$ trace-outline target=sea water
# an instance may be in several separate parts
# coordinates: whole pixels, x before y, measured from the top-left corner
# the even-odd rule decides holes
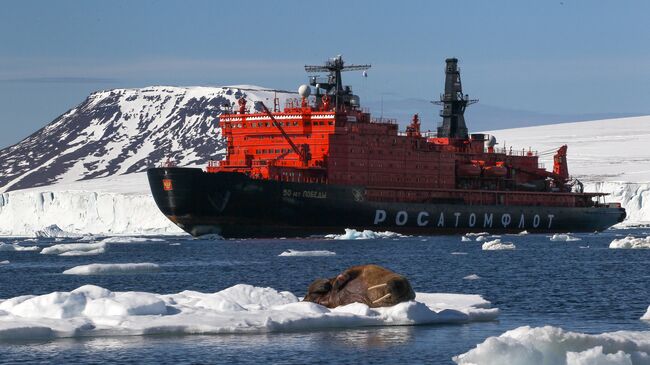
[[[158,237],[154,239],[112,238],[104,248],[87,255],[64,256],[41,254],[37,251],[0,251],[0,266],[0,299],[73,290],[83,285],[92,284],[114,291],[135,291],[165,294],[188,290],[213,293],[240,283],[292,292],[300,298],[314,278],[334,276],[349,266],[372,263],[379,264],[408,277],[416,292],[434,292],[479,294],[501,310],[497,320],[462,324],[314,329],[256,334],[113,336],[46,340],[0,341],[0,363],[48,362],[57,363],[151,363],[365,363],[380,364],[409,363],[452,363],[452,357],[470,350],[487,338],[521,326],[553,326],[584,333],[599,333],[617,331],[650,331],[650,322],[640,320],[650,304],[650,250],[609,249],[610,241],[631,234],[642,238],[650,234],[641,229],[631,230],[611,230],[595,234],[571,234],[581,240],[551,241],[551,235],[535,234],[488,237],[487,241],[499,239],[517,247],[509,250],[482,250],[485,239],[477,241],[475,235],[463,241],[460,236],[397,237],[360,240],[339,240],[320,238],[298,239],[204,240],[185,237]],[[96,264],[151,263],[157,270],[112,272],[100,275],[71,275],[62,273],[76,266]],[[0,238],[1,242],[42,248],[81,241],[77,239],[17,239]]]

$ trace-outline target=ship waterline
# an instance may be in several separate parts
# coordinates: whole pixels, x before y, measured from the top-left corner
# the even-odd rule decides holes
[[[409,203],[372,201],[364,199],[364,187],[311,183],[297,183],[252,179],[240,173],[206,173],[198,169],[176,168],[155,168],[148,171],[149,180],[155,201],[163,213],[182,229],[193,235],[218,234],[228,238],[247,237],[291,237],[340,233],[346,228],[378,230],[386,230],[404,234],[431,235],[487,231],[493,233],[546,232],[590,232],[603,230],[625,219],[625,210],[617,206],[581,207],[474,205],[439,203]]]

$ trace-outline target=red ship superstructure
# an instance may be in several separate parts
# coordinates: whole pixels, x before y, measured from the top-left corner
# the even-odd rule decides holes
[[[342,58],[331,59],[324,67],[307,66],[307,70],[330,71],[329,82],[319,82],[313,78],[311,83],[316,89],[316,95],[311,98],[308,85],[301,86],[301,98],[288,101],[281,111],[276,103],[273,111],[251,113],[245,99],[239,99],[238,113],[222,115],[219,123],[228,144],[226,159],[208,168],[210,172],[227,171],[245,173],[253,178],[295,182],[312,182],[342,185],[363,185],[369,199],[385,201],[426,202],[442,200],[461,201],[467,204],[529,204],[559,206],[587,206],[591,204],[591,198],[600,194],[571,194],[566,157],[567,146],[557,149],[553,173],[544,169],[535,151],[495,149],[495,139],[483,134],[468,134],[463,115],[465,107],[474,101],[463,95],[457,59],[447,59],[445,92],[441,97],[443,123],[436,133],[422,133],[418,115],[414,116],[405,133],[399,133],[396,121],[376,120],[359,106],[359,99],[348,87],[342,88],[339,81],[341,71],[365,69],[371,66],[345,66]]]
[[[371,65],[346,65],[339,55],[322,66],[304,66],[308,72],[328,72],[328,78],[311,77],[310,84],[299,87],[300,98],[290,100],[281,108],[276,98],[271,111],[262,103],[252,106],[242,97],[233,111],[220,117],[220,126],[227,143],[225,160],[210,163],[206,170],[170,168],[149,170],[150,183],[158,205],[168,217],[192,234],[215,233],[247,236],[292,233],[327,233],[340,228],[385,228],[401,232],[431,233],[464,230],[586,230],[603,229],[623,219],[626,212],[617,204],[604,204],[597,202],[604,194],[583,192],[579,181],[570,181],[566,159],[567,145],[555,150],[553,171],[547,171],[540,163],[538,154],[531,150],[515,150],[497,147],[496,138],[483,134],[469,134],[464,119],[465,108],[476,101],[463,94],[457,58],[446,59],[445,90],[440,99],[442,122],[435,133],[423,131],[417,114],[403,133],[394,120],[374,119],[360,104],[360,99],[349,86],[342,86],[341,75],[343,71],[368,69]],[[201,192],[191,195],[176,194],[173,181],[185,179],[198,179]],[[342,220],[323,218],[324,214],[340,215]],[[210,203],[200,208],[185,206],[206,204],[201,199]],[[257,212],[258,207],[271,212]]]

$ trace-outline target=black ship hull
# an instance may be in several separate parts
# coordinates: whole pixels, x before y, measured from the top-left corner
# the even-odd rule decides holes
[[[161,211],[173,222],[191,235],[219,234],[224,237],[296,237],[336,233],[342,233],[345,228],[380,230],[419,235],[445,234],[487,231],[493,233],[522,232],[590,232],[603,230],[625,219],[624,208],[602,206],[581,208],[572,207],[482,205],[378,202],[365,200],[364,187],[346,186],[312,183],[298,183],[251,179],[244,174],[224,172],[218,173],[207,173],[195,168],[154,168],[147,171],[153,198]]]

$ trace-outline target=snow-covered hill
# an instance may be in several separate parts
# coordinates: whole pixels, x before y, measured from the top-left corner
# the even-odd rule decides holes
[[[585,190],[608,193],[607,201],[620,202],[627,211],[626,225],[641,224],[650,224],[650,150],[647,146],[650,139],[650,116],[634,117],[549,125],[491,131],[485,133],[495,135],[501,146],[511,147],[515,150],[532,148],[538,151],[556,149],[564,144],[568,144],[568,162],[570,175],[585,182]],[[540,159],[548,168],[552,168],[552,153]]]
[[[611,182],[624,182],[641,183],[650,182],[650,148],[647,147],[650,140],[650,116],[634,117],[549,125],[491,131],[485,132],[496,136],[499,143],[498,147],[506,146],[518,150],[531,148],[538,151],[556,149],[565,144],[568,144],[568,159],[569,171],[571,175],[585,182],[593,183],[606,181]],[[547,168],[552,168],[552,155],[550,154],[542,159]]]
[[[249,106],[261,111],[259,102],[265,102],[270,109],[275,95],[279,98],[282,106],[287,98],[297,96],[293,93],[266,89],[255,86],[244,85],[225,87],[177,87],[159,86],[136,89],[118,89],[94,92],[81,104],[65,113],[43,128],[17,144],[0,151],[0,192],[143,171],[149,166],[159,163],[169,157],[182,166],[204,164],[210,159],[221,159],[224,151],[224,145],[217,123],[217,117],[228,108],[225,104],[236,105],[236,100],[243,96],[249,101]]]

